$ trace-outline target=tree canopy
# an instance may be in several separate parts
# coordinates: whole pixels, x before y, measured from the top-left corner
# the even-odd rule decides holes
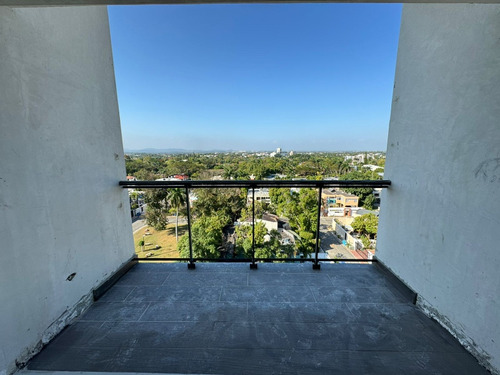
[[[366,235],[370,237],[376,237],[378,226],[378,218],[376,215],[369,213],[355,218],[351,225],[354,230],[362,235]]]
[[[236,221],[240,216],[242,210],[245,206],[246,202],[246,189],[222,189],[215,188],[211,189],[199,189],[193,190],[195,193],[197,198],[193,204],[193,216],[198,217],[211,216],[215,214],[220,214],[228,218],[226,225]]]
[[[223,228],[227,225],[229,218],[223,214],[219,214],[210,216],[203,216],[196,220],[192,225],[192,238],[193,256],[196,257],[216,259],[220,258],[221,254],[222,240],[223,240],[222,233]],[[187,233],[180,238],[178,244],[178,248],[180,256],[185,258],[189,257],[189,237]]]
[[[281,188],[270,189],[270,194],[271,202],[277,214],[288,218],[292,228],[300,237],[297,243],[298,250],[305,256],[313,252],[315,248],[315,244],[317,221],[318,192],[314,189],[304,188],[300,189],[299,191]]]
[[[216,154],[189,154],[167,155],[156,154],[146,155],[125,155],[127,174],[132,175],[141,180],[153,180],[157,178],[166,177],[178,174],[186,174],[192,179],[207,179],[217,176],[227,179],[249,179],[252,175],[257,179],[262,179],[270,175],[279,174],[292,178],[340,177],[350,172],[355,172],[355,165],[345,159],[342,154],[334,153],[298,153],[281,157],[273,157],[256,154],[220,153]],[[379,156],[370,163],[383,166],[385,162],[385,157]],[[378,174],[374,171],[373,178],[379,178]],[[359,173],[372,172],[368,170]]]
[[[145,201],[147,204],[146,216],[146,220],[147,224],[153,227],[157,230],[165,230],[168,223],[168,193],[167,189],[152,189],[147,191],[145,197]]]

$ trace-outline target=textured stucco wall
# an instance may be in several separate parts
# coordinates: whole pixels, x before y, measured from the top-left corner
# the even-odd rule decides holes
[[[404,4],[387,152],[385,175],[394,185],[383,194],[379,230],[377,256],[420,295],[419,303],[458,336],[482,362],[498,370],[500,366],[500,91],[500,5],[418,5]]]
[[[106,7],[47,8],[39,9],[0,7],[0,283],[0,374],[12,372],[16,360],[24,361],[40,342],[46,340],[64,325],[64,321],[88,305],[90,291],[133,255],[133,247],[127,193],[116,185],[125,175],[125,169],[108,22]],[[66,280],[69,275],[76,272],[73,281]]]

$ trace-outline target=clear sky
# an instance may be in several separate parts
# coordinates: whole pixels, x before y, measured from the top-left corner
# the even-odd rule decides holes
[[[214,5],[110,6],[109,13],[116,79],[124,145],[126,150],[178,148],[202,150],[272,150],[280,146],[283,150],[312,151],[385,150],[390,113],[401,12],[401,4],[232,4]]]

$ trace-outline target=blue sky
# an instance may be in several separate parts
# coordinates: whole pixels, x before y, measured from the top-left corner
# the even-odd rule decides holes
[[[202,150],[272,150],[280,146],[283,150],[312,151],[385,150],[390,113],[401,12],[401,4],[231,4],[224,5],[109,6],[109,13],[116,79],[124,145],[127,150],[150,148],[180,148]]]

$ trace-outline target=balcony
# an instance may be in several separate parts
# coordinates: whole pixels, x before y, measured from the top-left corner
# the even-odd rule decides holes
[[[115,184],[125,173],[122,138],[106,7],[25,7],[49,3],[43,0],[0,0],[7,7],[0,7],[1,100],[0,235],[2,239],[0,331],[0,374],[12,375],[83,307],[94,289],[133,255],[127,195]],[[410,303],[374,304],[377,277],[355,278],[357,267],[378,271],[378,265],[333,265],[320,260],[321,270],[312,270],[311,264],[260,264],[256,271],[243,264],[201,264],[189,271],[184,264],[139,264],[29,364],[70,369],[80,363],[97,368],[151,371],[157,362],[172,371],[199,372],[286,372],[307,373],[298,360],[309,360],[311,371],[346,373],[484,373],[440,327],[427,319]],[[500,327],[498,234],[500,203],[498,198],[500,119],[498,100],[500,96],[498,6],[493,4],[404,4],[389,130],[385,176],[394,182],[382,197],[377,257],[418,294],[417,307],[431,313],[463,342],[466,348],[495,375],[500,373]],[[149,274],[148,281],[166,283],[174,275],[202,279],[207,267],[247,275],[247,285],[237,289],[248,310],[238,315],[244,335],[225,337],[237,329],[226,329],[212,352],[207,348],[210,336],[200,334],[189,348],[173,328],[168,335],[150,334],[156,341],[139,340],[132,330],[144,316],[131,316],[136,322],[112,323],[128,316],[120,309],[96,315],[106,307],[119,307],[127,302],[114,302],[137,272]],[[265,306],[251,301],[247,291],[254,279],[282,266],[299,270],[286,285],[303,298],[315,299],[322,290],[323,303],[333,310],[338,303],[327,300],[344,300],[349,314],[342,317],[340,309],[327,312],[322,323],[308,323],[315,315],[314,310],[289,303],[286,310],[253,323],[250,307]],[[211,306],[206,302],[184,318],[179,307],[177,321],[203,319],[185,324],[201,328]],[[296,341],[280,325],[304,327],[292,320],[300,318],[308,327]],[[330,280],[328,287],[310,283],[304,288],[297,284],[302,274]],[[343,272],[342,267],[349,269],[348,287],[335,286]],[[364,280],[370,286],[354,295],[356,280]],[[195,298],[194,288],[187,294],[174,294],[173,300]],[[137,303],[140,313],[151,311],[152,302]],[[106,4],[102,1],[74,0],[71,4]],[[259,294],[262,301],[274,290],[271,284]],[[438,348],[435,341],[440,337],[453,344]],[[148,272],[142,268],[173,268],[167,272]],[[279,271],[271,279],[276,283],[289,273]],[[115,327],[107,336],[91,330]],[[220,289],[234,287],[237,280],[226,280]],[[268,325],[266,331],[250,331],[251,326]],[[248,349],[236,337],[250,337]],[[358,314],[349,299],[361,302]],[[210,319],[224,321],[224,316],[210,314]],[[218,333],[219,324],[213,323],[209,332]],[[422,318],[407,328],[412,316]],[[398,313],[397,308],[406,308],[411,314]],[[178,338],[169,344],[159,338]],[[77,359],[68,364],[69,352]],[[329,326],[315,335],[314,329]],[[305,354],[297,349],[313,348]],[[51,5],[69,4],[54,0]],[[341,326],[349,333],[342,337]],[[93,314],[94,322],[84,321]]]
[[[92,306],[48,345],[28,365],[28,370],[67,371],[230,374],[323,374],[327,373],[352,374],[398,374],[406,372],[418,374],[488,374],[474,357],[441,325],[427,316],[415,304],[417,296],[375,259],[371,261],[358,257],[341,261],[320,257],[320,241],[317,235],[315,250],[309,258],[255,258],[255,242],[251,258],[211,259],[197,258],[190,239],[190,258],[145,258],[133,260],[115,285],[106,284],[94,292],[95,301]],[[248,188],[250,197],[256,188],[314,188],[318,191],[317,230],[319,234],[322,200],[322,189],[326,187],[389,187],[390,181],[123,181],[119,184],[125,188],[183,188],[188,198],[193,189],[214,188]],[[188,233],[191,238],[192,221],[189,203],[187,207]],[[251,221],[255,227],[255,199],[249,200],[253,215]]]
[[[280,264],[261,263],[256,271],[244,264],[198,263],[196,269],[188,269],[184,263],[138,263],[96,302],[75,322],[68,327],[28,364],[28,370],[221,374],[402,374],[488,374],[472,356],[442,327],[422,313],[413,303],[415,295],[376,262],[372,264],[323,264],[321,270],[314,270],[308,263]]]

